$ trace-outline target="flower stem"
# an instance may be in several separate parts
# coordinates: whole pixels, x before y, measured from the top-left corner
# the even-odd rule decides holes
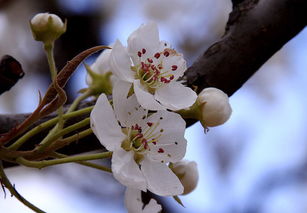
[[[79,122],[65,128],[53,134],[48,134],[39,145],[35,150],[38,152],[41,152],[50,145],[57,139],[65,135],[66,134],[70,133],[72,131],[76,130],[85,126],[89,124],[90,122],[90,118],[85,118],[85,119]]]
[[[14,143],[7,148],[11,150],[16,150],[22,146],[28,139],[42,131],[57,123],[59,118],[57,117],[56,117],[41,124],[29,131],[21,137]],[[84,108],[80,110],[73,112],[65,114],[63,117],[65,120],[68,119],[75,117],[91,112],[91,111],[93,108],[93,106],[85,108]]]
[[[19,194],[15,188],[15,186],[11,184],[11,183],[5,173],[3,168],[2,161],[0,161],[0,176],[1,184],[3,184],[10,192],[12,196],[14,196],[22,203],[26,206],[33,210],[34,212],[39,213],[46,213],[40,209],[32,204]]]
[[[53,85],[57,79],[56,80],[57,74],[57,70],[54,58],[53,49],[54,51],[54,42],[49,42],[44,44],[44,48],[47,56],[48,63],[52,81]],[[58,130],[62,129],[64,125],[63,114],[63,106],[60,106],[57,111],[59,119],[58,118],[58,123],[50,132],[50,134],[52,134]]]
[[[76,141],[91,134],[93,133],[91,132],[93,132],[91,128],[87,129],[77,133],[78,134],[73,135],[57,141],[56,143],[51,145],[50,148],[50,150],[57,150],[65,146],[70,144],[71,142]]]
[[[105,152],[101,153],[92,154],[84,155],[79,155],[67,157],[62,158],[58,159],[49,160],[35,161],[26,160],[25,158],[21,157],[16,159],[16,162],[22,165],[29,167],[39,168],[40,169],[45,167],[54,165],[67,163],[84,161],[91,160],[101,159],[105,158],[109,158],[112,156],[112,152]]]
[[[76,162],[76,163],[86,166],[100,170],[112,173],[112,170],[110,168],[100,165],[94,163],[81,161],[82,162]],[[66,158],[67,156],[63,154],[57,153],[56,152],[52,155],[55,157],[60,158]]]
[[[77,97],[70,106],[66,113],[64,114],[70,113],[75,110],[81,101],[85,99],[91,95],[91,92],[90,91],[86,91],[85,93]]]

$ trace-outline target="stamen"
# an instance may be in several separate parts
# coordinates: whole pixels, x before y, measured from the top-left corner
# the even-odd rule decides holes
[[[165,57],[167,57],[171,54],[167,51],[166,51],[163,53]]]
[[[155,53],[154,57],[158,59],[160,57],[160,53]]]
[[[158,153],[164,153],[164,149],[160,148],[159,147]]]
[[[172,71],[178,70],[176,69],[178,68],[177,65],[172,65]]]
[[[139,50],[137,54],[140,58],[142,55],[142,54]]]
[[[143,48],[142,51],[143,55],[144,54],[146,53],[146,49]]]

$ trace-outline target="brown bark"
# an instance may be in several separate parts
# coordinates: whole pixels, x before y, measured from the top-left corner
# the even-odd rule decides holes
[[[234,1],[234,8],[229,17],[224,36],[210,47],[204,53],[187,71],[185,77],[189,87],[197,86],[199,91],[207,87],[216,87],[224,91],[230,96],[240,88],[265,62],[285,44],[300,32],[305,26],[307,22],[307,0],[247,0],[243,1]],[[98,149],[102,147],[93,135],[80,140],[78,143],[71,144],[62,151],[66,154],[75,154]],[[0,118],[0,134],[13,127],[23,119],[26,115],[2,115]],[[11,166],[5,163],[5,167]]]

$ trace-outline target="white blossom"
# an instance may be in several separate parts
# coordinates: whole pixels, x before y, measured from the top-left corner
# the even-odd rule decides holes
[[[135,95],[130,96],[127,100],[122,93],[125,82],[118,82],[113,91],[113,98],[114,112],[107,98],[104,94],[100,95],[94,108],[91,113],[91,126],[95,134],[101,143],[108,150],[113,151],[112,160],[112,171],[114,176],[119,182],[128,187],[135,188],[146,191],[147,189],[154,193],[162,196],[177,195],[183,193],[183,187],[176,175],[171,170],[167,165],[168,162],[176,162],[180,160],[184,157],[186,149],[186,141],[184,137],[185,125],[185,121],[178,114],[164,110],[147,115],[147,110],[143,109],[138,103]]]
[[[220,125],[224,123],[229,119],[232,112],[231,105],[230,107],[228,95],[222,91],[216,88],[206,88],[198,95],[197,102],[198,104],[201,108],[201,120],[200,118],[201,123],[207,127],[210,127]]]
[[[179,177],[179,179],[184,187],[184,191],[183,195],[187,194],[191,192],[196,188],[198,181],[198,176],[199,178],[197,167],[197,165],[195,161],[191,161],[184,160],[174,163],[172,169],[175,174]]]
[[[125,204],[128,211],[128,213],[157,213],[161,211],[162,209],[161,205],[160,205],[153,199],[150,200],[148,204],[144,206],[141,196],[141,191],[137,189],[131,188],[127,188],[125,194]]]
[[[186,69],[186,62],[181,54],[170,48],[170,46],[165,42],[160,41],[157,25],[153,23],[149,23],[141,26],[128,37],[128,47],[126,48],[117,40],[114,45],[110,58],[110,64],[115,75],[124,82],[129,82],[127,88],[123,88],[127,93],[132,85],[138,101],[143,108],[151,110],[159,110],[166,109],[177,110],[189,107],[194,103],[197,97],[196,93],[189,88],[184,86],[176,80],[183,75]]]
[[[55,40],[66,31],[66,26],[63,22],[58,16],[54,14],[44,13],[38,13],[31,19],[30,24],[33,36],[35,40],[40,41],[47,43],[53,42]]]

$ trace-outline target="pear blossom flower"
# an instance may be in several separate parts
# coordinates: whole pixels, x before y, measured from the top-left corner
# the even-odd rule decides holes
[[[160,40],[157,25],[153,23],[152,23],[142,25],[128,37],[128,47],[126,49],[119,40],[116,41],[113,47],[110,57],[110,64],[114,73],[120,80],[131,83],[124,90],[129,91],[132,85],[138,101],[143,108],[151,110],[165,110],[163,109],[177,110],[189,107],[194,103],[197,97],[196,92],[176,81],[179,77],[183,76],[186,69],[186,62],[181,54],[170,48],[168,44]]]
[[[202,92],[198,95],[197,102],[200,108],[201,112],[201,116],[200,120],[203,126],[207,127],[211,127],[221,125],[227,121],[230,117],[232,112],[232,109],[227,94],[223,92],[223,91],[216,88],[210,87],[211,88],[206,88],[202,90]]]
[[[199,178],[197,167],[197,165],[195,161],[182,160],[173,164],[172,170],[179,178],[181,182],[184,187],[184,191],[182,195],[184,195],[188,194],[193,191],[196,187],[198,182],[198,176]]]
[[[141,197],[141,191],[137,189],[129,188],[127,188],[125,194],[125,204],[128,211],[128,213],[157,213],[161,211],[162,209],[161,205],[160,205],[153,199],[151,199],[149,203],[146,205],[143,204]]]
[[[184,137],[185,125],[185,121],[178,114],[164,110],[148,115],[148,111],[142,108],[138,103],[135,95],[130,96],[128,99],[123,97],[121,87],[126,85],[120,84],[114,87],[113,94],[113,98],[114,112],[105,94],[100,95],[90,115],[92,128],[94,133],[105,148],[113,152],[112,159],[112,171],[114,176],[119,182],[128,187],[135,188],[144,191],[149,190],[158,195],[164,196],[177,195],[183,193],[183,187],[178,178],[167,165],[168,162],[176,162],[180,160],[184,157],[186,150],[186,141]]]
[[[44,13],[38,13],[31,19],[30,24],[30,25],[34,39],[38,41],[41,41],[45,43],[49,43],[53,42],[63,34],[66,30],[66,21],[64,24],[60,17],[54,14]]]

